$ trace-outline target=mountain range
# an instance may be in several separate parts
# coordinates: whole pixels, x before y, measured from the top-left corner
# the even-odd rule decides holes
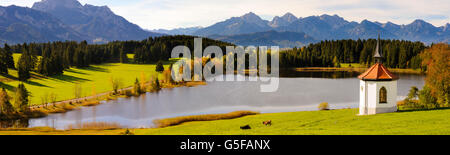
[[[447,23],[446,26],[436,27],[431,24],[419,19],[407,25],[398,25],[391,22],[383,23],[364,20],[360,23],[347,21],[343,18],[336,15],[332,15],[311,16],[303,18],[299,18],[290,13],[287,13],[280,17],[278,16],[274,17],[272,21],[264,20],[254,13],[251,12],[239,17],[233,17],[226,20],[198,30],[192,34],[206,37],[213,36],[233,36],[245,34],[245,38],[252,34],[261,35],[255,32],[264,32],[271,31],[295,33],[304,33],[309,36],[314,38],[314,40],[326,40],[349,39],[362,39],[375,38],[379,32],[384,39],[395,39],[415,41],[420,41],[425,43],[448,42],[450,41],[450,24]]]
[[[209,38],[223,41],[239,45],[246,46],[270,46],[275,45],[279,46],[283,48],[292,47],[301,47],[311,43],[318,42],[313,37],[309,36],[302,32],[280,32],[272,30],[271,31],[259,32],[252,33],[248,34],[241,34],[226,36],[217,35],[213,35],[209,36]]]
[[[198,30],[204,28],[200,26],[198,26],[196,27],[179,28],[178,28],[167,30],[169,29],[160,29],[148,30],[148,31],[162,34],[173,35],[191,35]]]
[[[7,7],[0,7],[0,42],[14,43],[31,42],[51,41],[64,40],[75,40],[80,41],[88,38],[88,36],[82,34],[74,30],[62,22],[58,19],[49,14],[32,9],[15,6],[11,6]]]
[[[291,13],[274,17],[271,21],[263,19],[254,13],[250,12],[239,17],[233,17],[206,27],[192,27],[188,28],[145,30],[117,15],[107,6],[95,6],[88,4],[83,5],[76,0],[44,0],[34,3],[33,8],[14,6],[0,7],[0,43],[42,42],[71,40],[78,41],[86,40],[91,43],[103,43],[118,40],[140,40],[150,37],[165,35],[193,35],[212,38],[241,45],[277,45],[285,47],[301,46],[323,40],[354,39],[362,39],[375,38],[380,32],[383,39],[394,39],[416,41],[420,41],[427,44],[441,42],[450,43],[450,23],[437,27],[423,20],[418,19],[409,24],[401,25],[390,22],[384,23],[366,20],[360,22],[348,21],[337,15],[326,15],[303,17],[297,17]]]
[[[73,40],[77,41],[86,40],[92,43],[101,43],[118,40],[141,40],[153,36],[159,36],[160,34],[146,31],[136,25],[129,22],[124,18],[115,14],[106,6],[95,6],[87,4],[82,5],[76,0],[44,0],[35,3],[31,8],[14,6],[0,7],[0,42],[14,43],[33,42],[43,42],[61,40]]]

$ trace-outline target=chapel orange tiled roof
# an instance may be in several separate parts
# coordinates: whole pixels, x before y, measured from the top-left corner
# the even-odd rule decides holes
[[[398,78],[398,77],[390,72],[385,66],[380,63],[376,63],[365,72],[358,76],[359,79],[364,80],[397,80]]]

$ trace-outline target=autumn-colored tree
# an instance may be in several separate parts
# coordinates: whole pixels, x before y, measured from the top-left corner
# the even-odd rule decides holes
[[[419,91],[417,87],[416,86],[412,86],[408,94],[407,99],[409,100],[416,99],[418,95]]]
[[[427,86],[431,89],[431,93],[437,100],[436,102],[441,106],[449,106],[450,94],[449,96],[450,90],[450,47],[448,44],[440,43],[434,45],[428,49],[425,50],[421,55],[422,60],[422,65],[427,68],[427,76],[425,81]]]
[[[16,111],[20,112],[24,112],[28,111],[28,107],[29,101],[28,96],[29,98],[29,93],[25,87],[23,83],[20,83],[16,89],[16,92],[14,106],[16,110]]]
[[[425,85],[421,91],[419,91],[419,97],[420,109],[429,109],[436,108],[436,106],[438,106],[436,102],[436,98],[431,94],[431,89]]]
[[[8,114],[13,112],[14,110],[14,108],[11,103],[10,100],[11,99],[10,96],[9,96],[4,88],[2,88],[2,90],[0,92],[0,114]]]
[[[341,66],[339,61],[336,56],[333,58],[333,63],[334,67],[336,67],[340,68]]]
[[[141,89],[142,91],[146,91],[146,86],[145,86],[147,82],[144,72],[141,72],[140,75],[140,83]]]
[[[174,84],[175,82],[173,78],[172,77],[172,70],[173,64],[171,64],[169,68],[163,72],[164,81],[169,84]]]
[[[118,89],[122,87],[122,80],[117,78],[111,77],[110,76],[110,80],[114,93],[114,94],[118,94]]]

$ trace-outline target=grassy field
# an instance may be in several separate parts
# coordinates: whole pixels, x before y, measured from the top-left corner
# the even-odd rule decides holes
[[[366,66],[359,63],[342,63],[340,64],[342,68],[352,68],[350,67],[359,68],[365,68]]]
[[[162,128],[144,129],[130,129],[134,134],[143,135],[254,135],[323,135],[336,134],[340,135],[353,134],[395,134],[418,134],[422,135],[429,134],[443,134],[450,135],[450,109],[440,110],[405,112],[390,113],[367,116],[357,116],[357,109],[345,109],[341,110],[317,111],[278,113],[261,114],[232,119],[209,121],[199,121],[183,123],[179,125]],[[123,87],[131,86],[134,82],[136,78],[140,78],[143,73],[147,79],[152,75],[156,75],[154,64],[147,65],[112,63],[99,65],[92,65],[91,67],[78,69],[75,68],[65,71],[63,75],[55,76],[49,78],[40,76],[36,74],[25,85],[27,89],[31,92],[31,104],[41,104],[40,97],[50,93],[56,93],[58,101],[70,99],[74,98],[74,88],[76,84],[80,84],[82,88],[82,96],[89,96],[94,92],[98,93],[111,91],[110,77],[121,79],[123,83]],[[99,134],[122,134],[126,129],[96,130],[92,129],[86,130],[77,130],[59,131],[44,127],[45,128],[17,129],[0,129],[0,134],[80,134],[84,135]],[[17,71],[10,70],[10,77],[6,77],[0,76],[0,85],[10,91],[20,83],[13,77],[17,77]],[[261,123],[268,120],[272,120],[272,126],[266,126]],[[248,130],[243,130],[239,128],[245,125],[250,125],[252,129]],[[18,57],[16,53],[14,56],[17,61]],[[195,120],[190,117],[186,117],[190,120]]]
[[[64,71],[64,74],[50,77],[44,77],[34,73],[33,78],[26,82],[25,86],[31,94],[30,100],[32,105],[36,105],[41,104],[41,97],[52,93],[56,94],[57,101],[60,101],[75,98],[75,85],[78,84],[82,87],[82,96],[89,96],[93,94],[93,92],[98,93],[107,92],[112,90],[110,79],[112,77],[121,79],[124,87],[132,86],[136,78],[140,78],[142,73],[147,80],[152,76],[158,75],[155,71],[156,64],[148,64],[144,65],[136,64],[106,63],[107,64],[95,65],[91,65],[90,67],[77,69],[76,67],[69,70]],[[9,75],[13,77],[5,77],[0,75],[0,87],[4,87],[10,91],[10,96],[13,96],[11,91],[19,84],[19,81],[13,79],[17,77],[17,70],[9,70]],[[13,54],[16,62],[20,56],[20,54]],[[165,64],[165,68],[169,67]],[[132,55],[128,56],[132,58]]]
[[[234,119],[207,121],[188,122],[180,125],[162,128],[144,129],[130,129],[130,131],[137,135],[356,135],[375,135],[375,134],[388,135],[450,135],[450,109],[422,111],[402,112],[390,113],[366,116],[357,116],[357,109],[343,109],[341,110],[317,111],[274,113],[252,115]],[[121,134],[127,129],[105,130],[79,130],[57,131],[46,128],[38,128],[34,129],[29,129],[6,131],[0,131],[0,134],[80,134],[84,135],[97,134]],[[272,126],[263,126],[262,121],[272,120]],[[250,125],[251,129],[247,130],[241,130],[239,126]]]
[[[207,134],[219,135],[223,134],[228,135],[232,134],[245,135],[314,135],[322,135],[335,134],[339,135],[354,134],[419,134],[450,134],[450,110],[436,110],[426,111],[404,112],[391,113],[366,116],[357,116],[357,109],[344,109],[342,110],[316,111],[281,113],[275,113],[255,115],[229,120],[224,120],[201,122],[190,122],[177,126],[163,128],[136,130],[135,134],[147,134],[151,135],[156,134],[170,135],[177,134],[188,135]],[[252,126],[250,130],[241,130],[239,126],[248,125]],[[272,120],[272,126],[266,126],[261,123],[267,120]]]

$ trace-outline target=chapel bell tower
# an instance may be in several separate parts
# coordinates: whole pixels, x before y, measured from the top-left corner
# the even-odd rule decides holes
[[[358,76],[360,80],[360,96],[359,115],[369,115],[373,114],[393,112],[397,111],[397,103],[396,105],[397,97],[397,83],[398,77],[393,74],[382,64],[383,56],[381,55],[380,36],[378,35],[377,43],[374,55],[374,65],[370,67],[367,71]]]

